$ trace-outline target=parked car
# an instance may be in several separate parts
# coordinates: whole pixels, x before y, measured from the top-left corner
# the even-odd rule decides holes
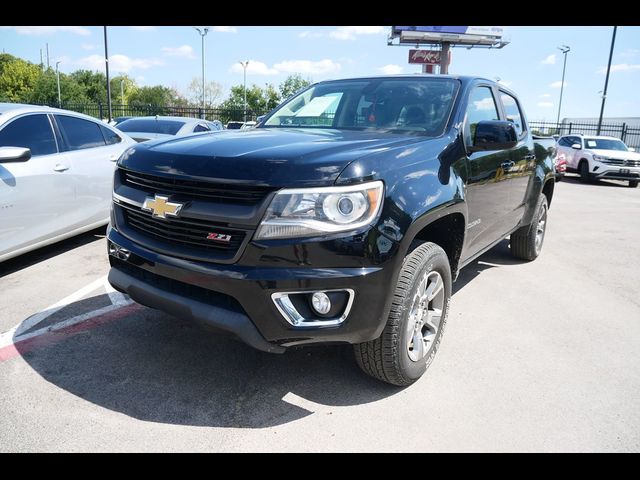
[[[564,160],[563,156],[556,156],[556,150],[557,140],[553,137],[549,137],[537,135],[533,135],[533,138],[536,148],[543,148],[548,156],[554,159],[555,181],[558,182],[562,180],[566,172],[566,160]]]
[[[242,129],[244,122],[238,121],[229,121],[226,126],[226,129],[231,130],[238,129]]]
[[[255,121],[247,121],[242,125],[241,129],[245,130],[246,129],[254,128],[257,124],[257,122]]]
[[[557,146],[557,156],[566,159],[568,172],[579,173],[581,182],[589,182],[596,179],[607,179],[626,180],[631,188],[637,187],[640,179],[640,154],[629,149],[621,140],[614,137],[574,134],[560,137]]]
[[[136,143],[128,136],[94,118],[78,113],[47,107],[0,103],[0,261],[78,234],[108,223],[115,162],[125,150]]]
[[[221,122],[217,121],[208,121],[196,118],[161,116],[149,116],[147,117],[135,117],[118,124],[117,128],[126,133],[138,142],[144,142],[149,140],[189,135],[197,133],[202,133],[219,131],[223,130],[223,126]]]
[[[473,77],[434,75],[406,75],[319,82],[280,105],[256,128],[246,131],[137,145],[119,161],[114,181],[113,220],[107,233],[111,286],[140,303],[224,331],[263,351],[281,353],[292,347],[318,343],[353,343],[356,360],[365,372],[384,382],[403,386],[416,381],[430,365],[441,341],[451,299],[452,283],[460,269],[510,235],[510,251],[516,258],[532,261],[541,253],[554,189],[553,162],[547,151],[536,147],[517,94],[494,81]],[[504,285],[495,285],[497,299]],[[537,295],[523,290],[518,295]]]
[[[120,116],[122,117],[117,117],[112,119],[110,123],[109,121],[109,125],[116,127],[117,126],[123,122],[132,118],[136,118],[135,117],[129,116]]]

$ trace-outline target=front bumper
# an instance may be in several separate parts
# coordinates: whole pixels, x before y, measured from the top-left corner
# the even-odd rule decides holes
[[[286,265],[291,261],[284,255],[265,255],[263,246],[252,245],[242,257],[253,257],[249,263],[219,264],[174,257],[149,249],[129,239],[110,226],[107,236],[110,241],[131,253],[126,260],[110,255],[111,270],[109,280],[113,287],[128,294],[139,303],[231,333],[246,343],[263,351],[280,352],[290,346],[314,343],[361,343],[378,337],[385,325],[393,290],[390,281],[396,268],[394,257],[390,256],[378,265],[343,266],[345,262],[336,252],[327,252],[336,243],[331,241],[289,245],[298,257],[302,247],[311,259],[324,259],[338,263],[339,267],[319,268],[316,260],[310,265]],[[354,293],[353,303],[344,322],[339,325],[299,328],[287,322],[271,297],[279,292],[299,292],[300,291],[352,289]],[[281,253],[286,246],[271,251]],[[261,247],[264,254],[256,256]]]
[[[600,162],[594,162],[591,172],[595,179],[630,180],[640,180],[640,168],[636,167],[612,165]]]

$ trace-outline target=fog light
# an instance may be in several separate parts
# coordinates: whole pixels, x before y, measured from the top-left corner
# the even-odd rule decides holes
[[[315,311],[322,315],[329,313],[331,306],[331,302],[328,296],[323,292],[315,292],[312,296],[312,305]]]

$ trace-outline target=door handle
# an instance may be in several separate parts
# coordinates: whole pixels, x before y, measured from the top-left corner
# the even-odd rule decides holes
[[[61,172],[65,171],[69,169],[69,166],[62,164],[56,164],[53,170],[57,172]]]
[[[508,162],[504,162],[501,164],[501,168],[505,170],[510,168],[514,166],[515,164],[515,162],[511,161],[506,161]]]

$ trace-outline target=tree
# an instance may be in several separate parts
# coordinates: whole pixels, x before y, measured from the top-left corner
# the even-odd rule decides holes
[[[98,103],[98,102],[106,104],[107,97],[106,92],[106,75],[101,72],[95,72],[87,70],[78,70],[70,74],[71,79],[81,86],[88,101]]]
[[[37,80],[42,74],[42,72],[39,67],[31,63],[18,58],[11,60],[3,59],[2,73],[0,76],[0,99],[16,102],[25,101],[28,94],[32,91]]]
[[[223,92],[223,88],[222,85],[214,81],[208,81],[205,86],[205,107],[209,108],[213,108],[221,97]],[[198,77],[193,77],[188,87],[190,105],[197,106],[202,106],[202,80]]]
[[[247,110],[254,113],[261,114],[276,106],[280,100],[279,94],[272,85],[266,85],[265,90],[255,84],[247,88],[246,96],[247,98]],[[244,108],[244,85],[231,86],[230,96],[219,106],[221,108],[243,112]]]
[[[58,101],[57,78],[54,70],[50,69],[41,74],[36,81],[33,88],[29,93],[25,95],[24,100],[30,103],[42,103],[52,105],[57,105]],[[89,101],[85,94],[83,86],[74,81],[71,76],[60,73],[60,90],[63,107],[65,103],[85,103]]]
[[[281,99],[284,100],[293,95],[302,89],[307,87],[314,82],[310,78],[304,79],[299,73],[290,75],[281,83],[279,87]]]

